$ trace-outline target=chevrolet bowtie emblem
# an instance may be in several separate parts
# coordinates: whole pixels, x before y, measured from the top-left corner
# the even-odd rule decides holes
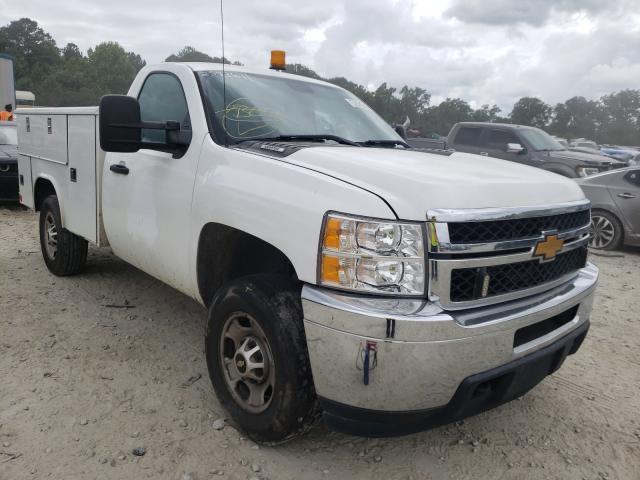
[[[534,258],[539,258],[543,261],[549,261],[555,259],[556,255],[562,250],[564,244],[564,240],[558,238],[557,234],[545,234],[544,238],[536,243],[533,255]]]

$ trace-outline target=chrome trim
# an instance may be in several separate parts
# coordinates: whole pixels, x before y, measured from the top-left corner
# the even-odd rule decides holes
[[[429,223],[431,229],[435,229],[438,240],[436,247],[430,241],[428,247],[430,253],[465,253],[494,252],[535,247],[536,243],[545,238],[543,234],[533,237],[528,237],[516,240],[468,244],[453,244],[449,242],[447,224],[435,223]],[[590,230],[590,224],[584,226],[576,229],[562,231],[558,233],[558,239],[570,239],[588,234]],[[447,240],[446,242],[440,240],[442,232],[447,232],[444,236]]]
[[[450,297],[451,289],[451,277],[453,269],[466,268],[473,268],[498,265],[517,263],[535,260],[532,256],[533,248],[526,252],[488,257],[453,259],[429,259],[429,268],[430,276],[428,297],[430,301],[436,302],[447,310],[453,310],[495,304],[543,292],[566,282],[577,275],[577,270],[553,281],[530,288],[484,298],[460,302],[453,302]],[[566,243],[558,255],[587,245],[589,237],[588,233],[572,242]]]
[[[526,289],[485,298],[461,302],[452,302],[450,297],[451,285],[451,270],[458,268],[472,268],[528,261],[534,259],[533,254],[536,244],[545,238],[545,234],[556,233],[553,229],[541,231],[539,235],[512,240],[493,242],[457,244],[450,241],[449,222],[477,222],[499,220],[512,220],[524,218],[542,217],[590,210],[590,200],[581,200],[548,206],[460,209],[437,209],[428,211],[427,231],[428,237],[425,243],[427,254],[429,278],[428,289],[428,297],[430,301],[436,302],[445,308],[453,310],[493,304],[518,298],[545,291],[571,279],[576,273],[568,274],[557,280]],[[557,232],[557,237],[566,242],[559,254],[587,244],[589,238],[590,222],[581,227]],[[469,254],[487,254],[482,255],[469,258]],[[456,258],[456,255],[468,255],[463,258]]]
[[[591,202],[587,199],[582,200],[568,202],[560,204],[556,204],[551,207],[542,205],[538,206],[505,207],[493,208],[448,209],[433,209],[427,211],[427,220],[434,222],[464,222],[473,221],[504,220],[542,216],[549,216],[557,214],[573,212],[588,209]]]
[[[348,405],[375,410],[404,411],[437,407],[448,403],[462,381],[471,375],[500,366],[558,341],[563,335],[587,322],[591,311],[598,274],[598,268],[590,264],[576,272],[576,278],[548,292],[515,301],[457,312],[445,312],[434,303],[403,299],[392,302],[386,299],[343,294],[306,284],[302,290],[302,302],[307,343],[316,391],[323,397]],[[569,324],[526,344],[514,348],[514,335],[517,330],[566,311],[579,305],[576,317]],[[377,343],[377,365],[370,373],[370,384],[365,386],[356,359],[366,341]],[[388,324],[394,320],[394,332],[390,336]]]

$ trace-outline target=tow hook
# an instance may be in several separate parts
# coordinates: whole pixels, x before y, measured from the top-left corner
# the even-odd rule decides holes
[[[370,374],[377,366],[377,342],[373,341],[367,340],[364,345],[361,342],[356,362],[356,369],[363,371],[363,383],[365,386],[369,385],[370,378]]]

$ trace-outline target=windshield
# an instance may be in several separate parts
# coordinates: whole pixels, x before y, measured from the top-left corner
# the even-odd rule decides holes
[[[17,145],[17,128],[13,125],[0,125],[0,145]]]
[[[523,129],[518,132],[528,141],[535,151],[545,151],[566,150],[566,148],[544,131],[537,129]]]
[[[364,142],[370,140],[402,141],[401,137],[381,118],[363,102],[354,95],[340,88],[308,82],[285,73],[281,77],[235,72],[226,72],[226,109],[223,100],[223,80],[221,71],[198,72],[211,117],[217,118],[216,129],[223,129],[218,134],[226,133],[231,142],[282,136],[312,136],[332,135],[353,142]]]

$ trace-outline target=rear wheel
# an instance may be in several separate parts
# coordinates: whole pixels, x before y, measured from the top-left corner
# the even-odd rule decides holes
[[[307,430],[316,418],[316,401],[305,339],[299,290],[286,279],[268,275],[255,275],[236,280],[221,288],[212,301],[205,341],[206,358],[212,383],[222,406],[228,411],[232,419],[255,441],[270,443],[283,441]]]
[[[56,195],[50,195],[44,200],[40,209],[39,229],[42,254],[46,265],[50,272],[59,276],[64,276],[78,273],[84,268],[87,256],[88,242],[84,239],[70,232],[62,227],[59,203]]]
[[[623,238],[623,228],[619,220],[611,213],[601,210],[593,210],[591,218],[591,236],[589,242],[589,246],[596,249],[611,250],[619,248]]]

